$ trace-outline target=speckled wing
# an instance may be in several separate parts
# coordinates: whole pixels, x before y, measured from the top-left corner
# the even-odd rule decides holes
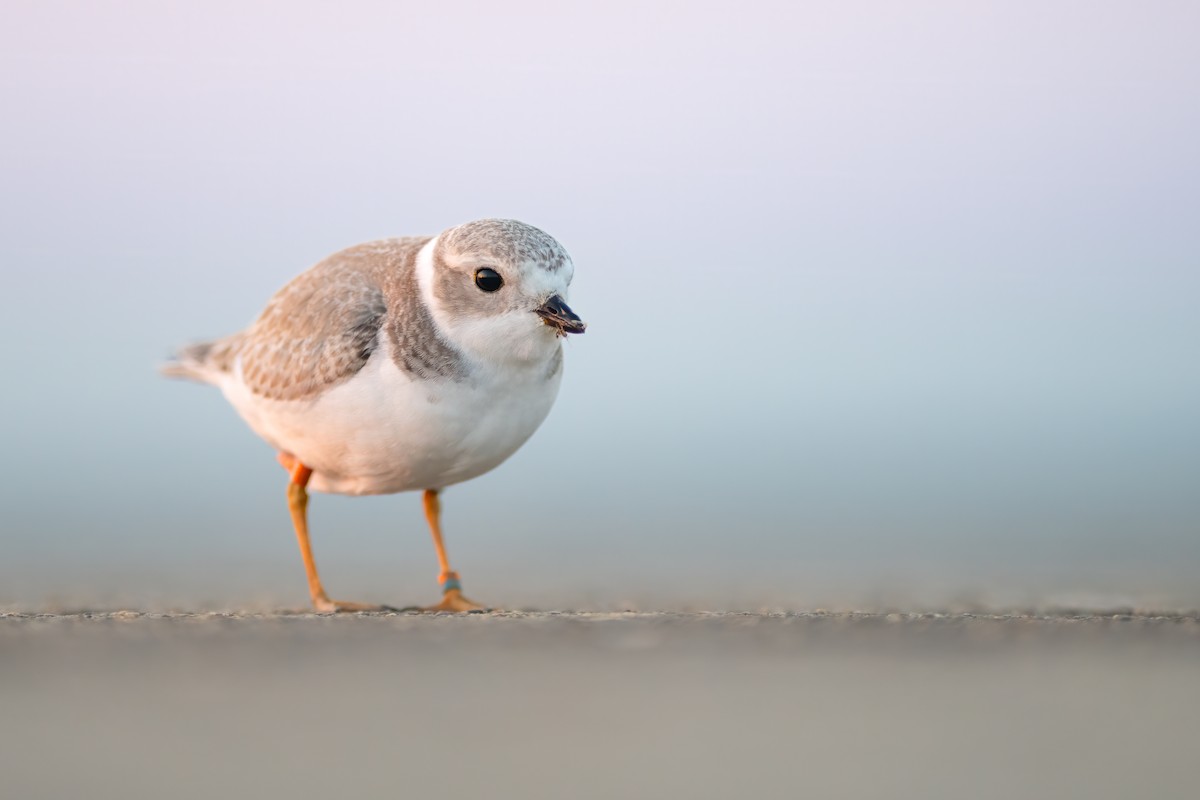
[[[339,252],[295,278],[272,298],[257,321],[244,332],[208,345],[202,357],[208,368],[229,372],[240,359],[243,383],[254,393],[274,400],[300,400],[312,398],[359,372],[377,348],[388,311],[383,288],[391,272],[411,258],[424,239],[403,239],[362,245]]]
[[[387,313],[382,286],[387,261],[363,246],[339,252],[295,278],[272,298],[257,321],[239,336],[233,349],[240,360],[243,384],[256,394],[275,400],[296,400],[310,398],[353,376],[362,369],[378,345],[380,331]]]

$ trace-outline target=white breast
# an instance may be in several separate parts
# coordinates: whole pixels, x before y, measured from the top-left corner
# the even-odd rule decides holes
[[[519,365],[478,365],[464,381],[417,379],[395,366],[386,336],[381,336],[380,346],[359,374],[310,401],[275,401],[256,396],[242,384],[240,366],[222,382],[222,391],[252,429],[275,447],[289,453],[314,470],[310,487],[318,491],[348,494],[383,494],[417,489],[440,488],[477,477],[508,459],[533,433],[549,413],[561,381],[561,369],[550,369],[556,356]]]

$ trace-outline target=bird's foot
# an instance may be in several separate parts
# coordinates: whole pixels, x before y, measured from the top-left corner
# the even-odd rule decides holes
[[[443,598],[438,604],[419,609],[426,613],[439,612],[481,612],[489,609],[467,598],[462,594],[461,589],[453,588],[445,591]]]
[[[462,587],[457,573],[451,571],[442,573],[438,579],[443,591],[443,598],[441,602],[433,606],[423,607],[419,610],[427,613],[438,612],[479,612],[488,610],[483,606],[465,597],[462,593]]]
[[[318,597],[313,599],[314,610],[318,613],[341,613],[391,611],[398,611],[392,606],[330,600],[328,597]]]

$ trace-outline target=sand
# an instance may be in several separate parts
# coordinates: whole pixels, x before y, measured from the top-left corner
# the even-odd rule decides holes
[[[5,798],[523,798],[1107,798],[1200,796],[1200,619],[1195,615],[804,614],[508,613],[471,615],[149,614],[118,613],[0,614],[0,774]]]

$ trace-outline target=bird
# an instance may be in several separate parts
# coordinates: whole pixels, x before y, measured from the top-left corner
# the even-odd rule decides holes
[[[307,516],[310,491],[351,495],[378,495],[420,490],[438,561],[441,601],[423,611],[469,612],[486,608],[464,595],[460,576],[451,567],[443,540],[440,494],[444,488],[488,473],[515,453],[545,420],[558,394],[563,372],[563,339],[587,328],[566,302],[575,264],[558,240],[536,227],[511,219],[480,219],[452,227],[435,236],[413,236],[372,241],[337,252],[295,277],[272,297],[256,321],[238,333],[181,347],[162,368],[163,374],[216,386],[254,433],[273,447],[288,476],[286,498],[306,573],[312,607],[319,613],[396,610],[387,606],[331,600],[320,579],[312,551]]]

